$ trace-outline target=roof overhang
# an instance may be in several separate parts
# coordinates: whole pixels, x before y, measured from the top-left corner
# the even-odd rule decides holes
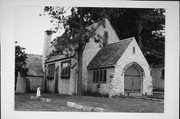
[[[88,70],[96,70],[103,69],[114,68],[116,66],[104,66],[102,67],[87,67]]]
[[[53,62],[58,61],[69,59],[74,58],[74,56],[70,56],[70,57],[61,58],[52,60],[46,61],[45,64]]]

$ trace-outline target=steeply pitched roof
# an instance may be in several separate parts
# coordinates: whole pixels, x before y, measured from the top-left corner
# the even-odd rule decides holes
[[[89,64],[87,68],[89,69],[94,68],[98,68],[107,67],[114,66],[120,58],[130,43],[132,41],[133,37],[132,38],[128,38],[128,39],[121,40],[118,42],[106,45],[107,46],[103,47],[102,48],[96,55]]]
[[[40,55],[31,54],[27,54],[26,66],[28,69],[27,75],[36,76],[43,76],[42,63],[42,56]]]

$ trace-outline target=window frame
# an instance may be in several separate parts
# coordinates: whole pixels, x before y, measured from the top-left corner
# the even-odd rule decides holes
[[[98,70],[93,70],[93,78],[92,82],[95,83],[106,83],[107,81],[107,70],[105,69],[100,69]]]
[[[135,54],[135,47],[133,47],[133,54]]]
[[[48,76],[47,74],[48,79],[54,79],[55,66],[55,63],[50,63],[52,64],[48,64]]]
[[[69,79],[71,75],[71,60],[68,60],[61,62],[61,73],[60,77],[63,79]],[[66,64],[64,63],[68,63],[68,66],[63,68],[63,64]]]

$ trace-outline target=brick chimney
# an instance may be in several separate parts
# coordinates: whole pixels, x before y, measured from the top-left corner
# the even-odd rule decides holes
[[[48,55],[50,54],[51,50],[51,41],[52,31],[48,30],[46,30],[45,33],[44,41],[43,52],[42,59],[42,63],[43,73],[45,70],[45,60],[46,60]]]

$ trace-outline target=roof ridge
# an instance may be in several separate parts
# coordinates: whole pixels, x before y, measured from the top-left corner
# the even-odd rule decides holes
[[[107,45],[115,44],[116,43],[123,42],[129,40],[133,40],[134,37],[130,37],[128,38],[122,39],[116,42],[108,44]]]

